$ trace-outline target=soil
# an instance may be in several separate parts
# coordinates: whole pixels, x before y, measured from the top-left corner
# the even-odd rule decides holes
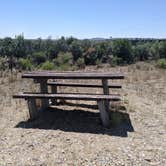
[[[143,165],[166,166],[166,75],[166,71],[155,68],[152,64],[144,63],[138,63],[133,65],[128,66],[111,68],[106,65],[99,67],[87,67],[84,71],[100,71],[121,72],[125,74],[125,79],[118,82],[122,84],[123,89],[114,91],[115,90],[109,90],[113,93],[120,93],[122,97],[121,103],[112,104],[113,111],[111,115],[112,121],[110,128],[105,128],[101,125],[100,116],[95,102],[73,101],[63,101],[57,106],[53,107],[46,111],[40,114],[39,118],[33,121],[29,120],[28,110],[26,101],[19,99],[12,99],[12,95],[22,91],[37,91],[39,87],[31,80],[21,79],[21,73],[14,72],[12,76],[7,72],[1,72],[0,83],[0,165],[16,165],[20,166],[25,165],[77,165],[87,165],[105,166],[109,165],[114,166],[124,165],[129,166],[138,165],[145,166]],[[85,89],[60,88],[59,91],[74,92],[83,92],[100,93],[102,90],[94,89]]]

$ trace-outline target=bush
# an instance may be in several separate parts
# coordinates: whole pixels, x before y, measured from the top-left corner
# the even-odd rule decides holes
[[[154,51],[151,47],[151,51],[150,49],[151,45],[148,43],[140,43],[142,44],[137,44],[133,49],[134,54],[133,52],[136,61],[141,61],[148,60],[149,56],[150,58],[150,51],[151,53],[152,54],[157,54],[152,52],[156,52],[155,51],[157,52],[157,50]]]
[[[160,42],[159,50],[160,52],[160,58],[166,58],[166,41],[162,41],[164,42]]]
[[[109,59],[109,64],[114,67],[115,66],[122,64],[123,64],[123,62],[122,58],[116,57],[118,56],[114,56]]]
[[[35,53],[34,52],[32,56],[33,62],[37,65],[38,65],[45,62],[47,58],[44,52],[36,52]]]
[[[133,59],[132,47],[131,42],[127,40],[123,39],[116,39],[118,40],[114,40],[113,43],[113,47],[112,49],[113,55],[121,59],[122,59],[121,63],[126,64],[126,63],[129,64],[133,62],[134,58]]]
[[[54,61],[57,66],[59,66],[63,64],[72,64],[72,54],[70,52],[64,53],[60,52],[57,57]]]
[[[55,68],[54,63],[47,61],[43,63],[42,63],[40,67],[40,69],[45,70],[53,70]]]
[[[23,70],[31,70],[32,69],[32,65],[30,60],[28,59],[20,58],[22,59],[19,59],[18,65],[19,63],[19,68],[21,68]]]
[[[85,68],[85,63],[84,58],[78,58],[77,62],[76,63],[78,67],[82,69]]]
[[[54,63],[55,63],[57,69],[60,70],[69,70],[71,67],[73,63],[71,62],[73,61],[72,54],[70,52],[64,53],[60,52],[57,57],[58,58],[54,59]]]
[[[96,52],[96,49],[92,47],[88,48],[88,49],[84,54],[85,64],[88,65],[95,65],[96,63],[97,58],[98,60],[98,56]]]
[[[71,43],[70,48],[70,50],[73,56],[73,61],[76,62],[82,55],[82,49],[80,43],[80,41],[79,40],[75,40]]]
[[[157,61],[157,67],[164,69],[166,69],[166,59],[161,59]]]

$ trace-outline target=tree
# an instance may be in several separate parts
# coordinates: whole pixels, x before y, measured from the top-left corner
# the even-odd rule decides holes
[[[96,63],[96,61],[98,57],[97,56],[96,49],[94,47],[90,47],[84,54],[84,58],[86,66],[87,65],[95,65]]]
[[[78,39],[76,39],[71,36],[72,37],[66,38],[66,42],[68,46],[69,45],[74,41]]]
[[[159,44],[161,44],[157,41],[153,43],[152,43],[150,48],[149,53],[151,57],[151,59],[156,59],[160,58],[160,51]]]
[[[8,37],[4,38],[4,40],[2,42],[2,48],[1,46],[2,51],[1,49],[3,55],[5,55],[9,57],[12,56],[15,49],[15,44],[13,40],[11,39],[13,38]]]
[[[83,52],[86,52],[92,45],[91,41],[87,39],[85,39],[81,41],[81,46],[83,50]]]
[[[60,52],[67,52],[69,50],[69,46],[68,46],[64,37],[61,37],[60,39],[56,41],[55,46],[57,50],[58,54]]]
[[[82,49],[79,41],[78,40],[74,40],[71,44],[70,46],[70,50],[73,56],[73,59],[75,63],[82,55]]]
[[[33,41],[29,39],[28,40],[24,40],[25,44],[25,49],[26,55],[31,55],[32,54],[34,49],[33,48]]]
[[[139,44],[135,46],[134,51],[135,59],[141,61],[147,60],[149,58],[150,54],[150,49],[149,51],[150,46],[149,43],[142,43],[140,44],[139,42]]]
[[[45,48],[43,42],[41,38],[39,38],[37,39],[32,41],[33,49],[34,50],[37,52],[42,51],[43,49],[43,52]]]
[[[3,50],[1,50],[4,56],[5,55],[6,55],[8,59],[7,61],[9,66],[9,68],[11,71],[12,73],[14,62],[13,56],[15,49],[15,44],[11,38],[8,37],[4,39],[2,43],[2,48],[1,49]]]
[[[26,49],[25,45],[24,36],[22,35],[18,35],[20,36],[16,36],[15,43],[15,56],[18,57],[26,57]]]
[[[131,43],[127,40],[123,39],[120,39],[113,41],[113,56],[117,56],[117,57],[122,59],[122,63],[129,63],[133,62],[133,58],[132,51]]]
[[[97,58],[100,62],[101,59],[103,62],[106,62],[107,56],[107,48],[108,46],[106,42],[101,42],[103,43],[97,43],[95,46],[97,57]]]

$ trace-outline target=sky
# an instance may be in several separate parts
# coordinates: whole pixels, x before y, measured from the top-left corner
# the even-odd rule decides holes
[[[56,39],[62,36],[68,37],[72,36],[80,39],[100,37],[104,38],[129,37],[152,38],[166,38],[166,0],[0,0],[0,38],[9,37],[14,37],[19,34],[23,33],[25,38],[39,38],[37,37],[46,38],[51,37]]]

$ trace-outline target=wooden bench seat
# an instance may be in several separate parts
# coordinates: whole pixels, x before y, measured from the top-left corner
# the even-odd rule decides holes
[[[49,93],[45,94],[37,93],[21,93],[17,95],[13,95],[13,98],[22,98],[27,100],[28,104],[29,112],[31,120],[32,119],[33,119],[37,116],[39,111],[37,109],[36,103],[36,99],[58,99],[75,100],[82,100],[93,101],[97,101],[99,109],[102,122],[105,127],[108,127],[110,123],[108,110],[106,110],[105,103],[105,101],[120,101],[120,95],[106,95],[86,94],[53,94]],[[46,109],[45,107],[44,109]]]
[[[94,101],[101,100],[118,101],[120,100],[120,95],[102,95],[98,94],[100,95],[92,94],[72,94],[74,93],[70,94],[63,93],[61,94],[62,93],[54,94],[49,93],[47,94],[36,93],[32,93],[24,92],[26,93],[21,93],[17,95],[13,95],[13,98],[23,98],[27,99],[32,98],[36,98],[41,99],[45,98],[52,99],[52,98],[59,99],[76,100],[87,100]]]
[[[57,86],[72,87],[82,87],[97,88],[103,88],[103,85],[96,84],[92,84],[86,83],[85,84],[81,83],[73,83],[63,82],[65,83],[61,82],[53,82],[49,81],[47,84],[50,86]],[[121,85],[113,84],[112,85],[108,85],[109,88],[115,88],[119,89],[123,87]]]

